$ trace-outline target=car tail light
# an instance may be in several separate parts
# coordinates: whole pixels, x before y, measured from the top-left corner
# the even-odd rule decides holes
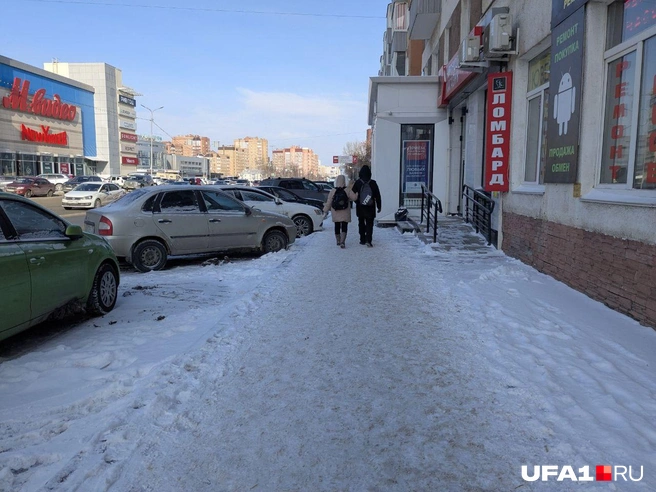
[[[98,230],[98,234],[102,236],[113,236],[113,225],[111,221],[106,217],[102,216],[99,222]]]

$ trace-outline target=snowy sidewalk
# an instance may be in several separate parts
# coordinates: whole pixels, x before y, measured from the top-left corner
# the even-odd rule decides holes
[[[603,464],[645,469],[642,482],[605,484],[603,490],[654,490],[656,483],[656,377],[656,333],[491,248],[485,253],[434,248],[393,229],[374,229],[374,249],[357,244],[357,223],[351,223],[346,250],[337,248],[329,220],[324,231],[299,241],[290,251],[245,263],[206,268],[184,267],[154,274],[125,276],[124,289],[154,281],[161,290],[168,278],[182,289],[181,271],[196,270],[196,289],[219,289],[223,299],[204,298],[184,313],[167,313],[181,329],[170,326],[179,349],[162,345],[168,356],[153,364],[134,347],[135,356],[113,375],[113,388],[72,414],[40,409],[3,423],[0,444],[0,486],[21,484],[25,490],[210,491],[326,491],[339,490],[446,491],[565,490],[602,487],[601,483],[529,482],[522,479],[521,465],[557,465],[578,468]],[[230,277],[223,274],[221,288],[214,277],[226,268],[254,278],[253,284],[229,288]],[[44,435],[44,420],[65,427],[49,437]],[[40,420],[42,438],[30,435],[31,419]],[[12,461],[30,470],[16,474]],[[131,350],[126,340],[123,357],[128,360]],[[46,459],[45,469],[29,463]]]

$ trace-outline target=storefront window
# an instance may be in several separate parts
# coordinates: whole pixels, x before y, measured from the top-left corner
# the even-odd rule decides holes
[[[32,154],[20,154],[18,161],[18,175],[25,176],[34,176],[38,174],[37,163],[37,156]]]
[[[640,102],[638,116],[637,153],[635,167],[633,188],[640,189],[656,189],[656,36],[644,43],[642,74],[642,81],[640,93]]]
[[[608,29],[607,76],[603,141],[600,177],[600,184],[613,185],[628,189],[656,189],[656,0],[628,0],[614,2],[609,8]]]
[[[629,164],[632,127],[631,122],[633,111],[633,94],[635,89],[636,51],[615,60],[608,65],[608,79],[606,91],[605,117],[601,175],[600,183],[604,184],[627,183],[627,175]]]
[[[607,48],[609,49],[640,34],[650,28],[656,25],[656,0],[617,0],[609,6],[608,19]]]
[[[40,156],[41,166],[41,173],[54,173],[53,157],[48,155],[42,155]]]
[[[549,99],[549,83],[550,51],[546,51],[534,59],[529,63],[528,102],[526,157],[524,183],[542,183],[544,166],[546,155],[546,142]]]
[[[0,153],[0,175],[8,176],[12,176],[16,174],[15,155],[12,153]]]
[[[422,184],[430,187],[432,180],[434,125],[430,124],[403,124],[401,128],[401,204],[406,207],[421,207],[421,202]]]

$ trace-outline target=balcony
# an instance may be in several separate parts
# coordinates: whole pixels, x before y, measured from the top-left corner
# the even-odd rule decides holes
[[[430,38],[440,19],[440,14],[441,0],[413,0],[410,6],[409,13],[409,37],[413,40],[425,40]]]
[[[407,51],[408,44],[407,33],[406,31],[397,31],[399,30],[393,32],[391,47],[392,52],[403,52]]]

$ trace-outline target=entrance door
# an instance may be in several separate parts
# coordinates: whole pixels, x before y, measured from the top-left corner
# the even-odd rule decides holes
[[[459,168],[458,207],[458,215],[463,215],[463,202],[462,194],[464,182],[465,170],[465,160],[466,138],[466,123],[467,107],[464,105],[461,109],[460,124],[460,164]]]
[[[432,191],[434,142],[434,124],[401,124],[401,154],[400,205],[406,208],[421,208],[422,184]]]

